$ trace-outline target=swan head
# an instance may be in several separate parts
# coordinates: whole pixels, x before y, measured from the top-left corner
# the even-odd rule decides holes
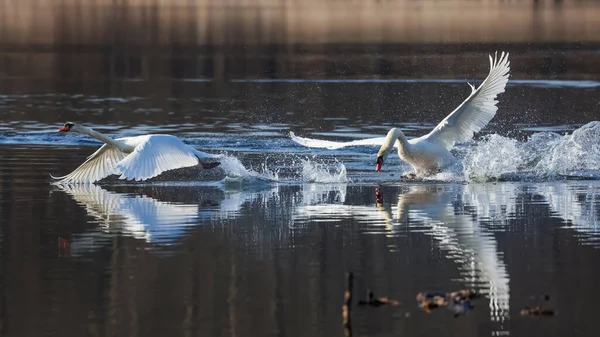
[[[404,136],[400,130],[396,128],[392,128],[388,133],[385,138],[383,143],[378,153],[376,163],[376,171],[379,172],[384,162],[388,156],[391,152],[397,139],[401,136],[404,140]]]
[[[381,169],[385,160],[386,160],[391,151],[391,148],[384,146],[379,150],[376,162],[376,170],[378,173]]]
[[[382,154],[378,154],[378,156],[376,162],[376,171],[378,172],[380,171],[383,164],[389,153],[390,152],[385,153],[385,152]]]
[[[75,132],[81,132],[83,131],[83,127],[79,124],[71,122],[66,122],[63,127],[58,130],[58,132],[70,132],[68,131]]]

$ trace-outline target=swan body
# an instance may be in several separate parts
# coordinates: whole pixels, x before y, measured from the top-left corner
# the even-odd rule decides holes
[[[421,139],[423,137],[408,140],[400,129],[392,128],[386,137],[378,154],[378,158],[376,164],[376,170],[379,172],[384,161],[394,147],[398,147],[398,154],[401,159],[411,165],[414,169],[417,175],[425,175],[435,173],[441,168],[447,167],[455,162],[455,157],[449,152],[447,148],[440,144],[435,142],[428,142]]]
[[[198,165],[205,169],[209,169],[218,166],[220,162],[202,163],[199,159],[216,158],[221,157],[199,151],[187,145],[175,136],[164,134],[145,135],[113,139],[92,129],[76,123],[68,122],[58,132],[74,132],[86,134],[105,143],[95,152],[87,158],[85,162],[68,175],[52,178],[57,179],[59,184],[70,183],[93,183],[112,175],[120,175],[120,179],[141,181],[155,177],[166,171],[186,167]]]
[[[380,171],[381,167],[393,148],[397,146],[399,157],[412,166],[417,175],[429,175],[437,172],[456,162],[456,158],[450,152],[456,143],[464,142],[470,140],[474,134],[486,126],[495,115],[497,110],[497,103],[496,96],[504,91],[509,78],[510,64],[507,53],[502,52],[500,58],[489,56],[490,64],[490,71],[487,77],[477,89],[470,83],[471,93],[455,110],[446,117],[429,133],[420,137],[408,140],[401,130],[397,128],[392,128],[385,137],[379,137],[347,142],[336,142],[298,137],[290,133],[292,140],[304,146],[334,149],[348,146],[369,145],[380,146],[376,162],[376,170]]]

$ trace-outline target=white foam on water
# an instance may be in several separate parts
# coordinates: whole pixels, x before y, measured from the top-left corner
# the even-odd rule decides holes
[[[239,160],[238,158],[231,156],[226,156],[220,159],[221,164],[220,166],[225,172],[226,176],[222,182],[229,183],[255,181],[274,182],[279,181],[278,172],[270,170],[264,165],[261,172],[246,168]]]
[[[303,182],[324,183],[337,183],[348,182],[346,167],[343,163],[335,163],[338,165],[332,166],[305,159],[301,159],[301,178]]]
[[[593,121],[575,130],[572,134],[562,135],[552,132],[542,132],[533,134],[524,143],[519,141],[494,134],[487,137],[465,152],[462,158],[462,163],[464,170],[464,179],[468,181],[489,181],[509,177],[515,180],[544,180],[563,179],[567,177],[594,179],[600,179],[600,121]]]

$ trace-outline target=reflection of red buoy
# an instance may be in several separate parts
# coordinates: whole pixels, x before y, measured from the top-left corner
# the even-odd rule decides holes
[[[58,237],[58,255],[61,256],[70,256],[70,238],[60,237]]]

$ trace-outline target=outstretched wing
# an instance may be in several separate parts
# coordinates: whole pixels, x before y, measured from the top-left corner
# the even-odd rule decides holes
[[[199,160],[198,156],[206,157],[207,154],[196,150],[184,143],[176,137],[171,135],[150,135],[142,137],[134,151],[128,155],[116,165],[117,174],[120,174],[120,179],[135,180],[145,180],[157,176],[166,171],[186,167],[194,166],[198,164]]]
[[[214,155],[198,151],[184,143],[175,136],[167,135],[149,135],[143,136],[122,138],[116,139],[134,148],[133,153],[127,154],[115,148],[105,144],[93,154],[73,172],[65,176],[52,178],[59,179],[58,184],[81,183],[92,183],[112,175],[120,175],[120,179],[135,180],[143,180],[151,178],[169,170],[197,165],[200,159],[211,158],[220,158],[220,155]]]
[[[50,176],[54,179],[59,180],[57,184],[82,183],[92,183],[117,173],[115,169],[116,164],[126,157],[127,155],[119,150],[105,144],[86,159],[87,160],[69,174],[64,176],[58,177]]]
[[[423,138],[439,143],[449,149],[457,142],[463,142],[472,138],[475,132],[479,131],[489,123],[496,113],[497,109],[495,97],[499,94],[505,91],[505,87],[508,81],[510,66],[508,59],[508,53],[502,52],[499,60],[497,57],[497,52],[493,59],[490,54],[490,71],[487,77],[477,89],[470,85],[472,90],[470,95],[467,99],[442,121],[427,135]]]
[[[290,132],[290,136],[293,141],[299,144],[307,147],[318,148],[337,149],[350,146],[380,146],[384,143],[385,137],[370,138],[366,139],[344,142],[338,142],[323,140],[307,138],[300,137],[296,136],[293,132]]]

